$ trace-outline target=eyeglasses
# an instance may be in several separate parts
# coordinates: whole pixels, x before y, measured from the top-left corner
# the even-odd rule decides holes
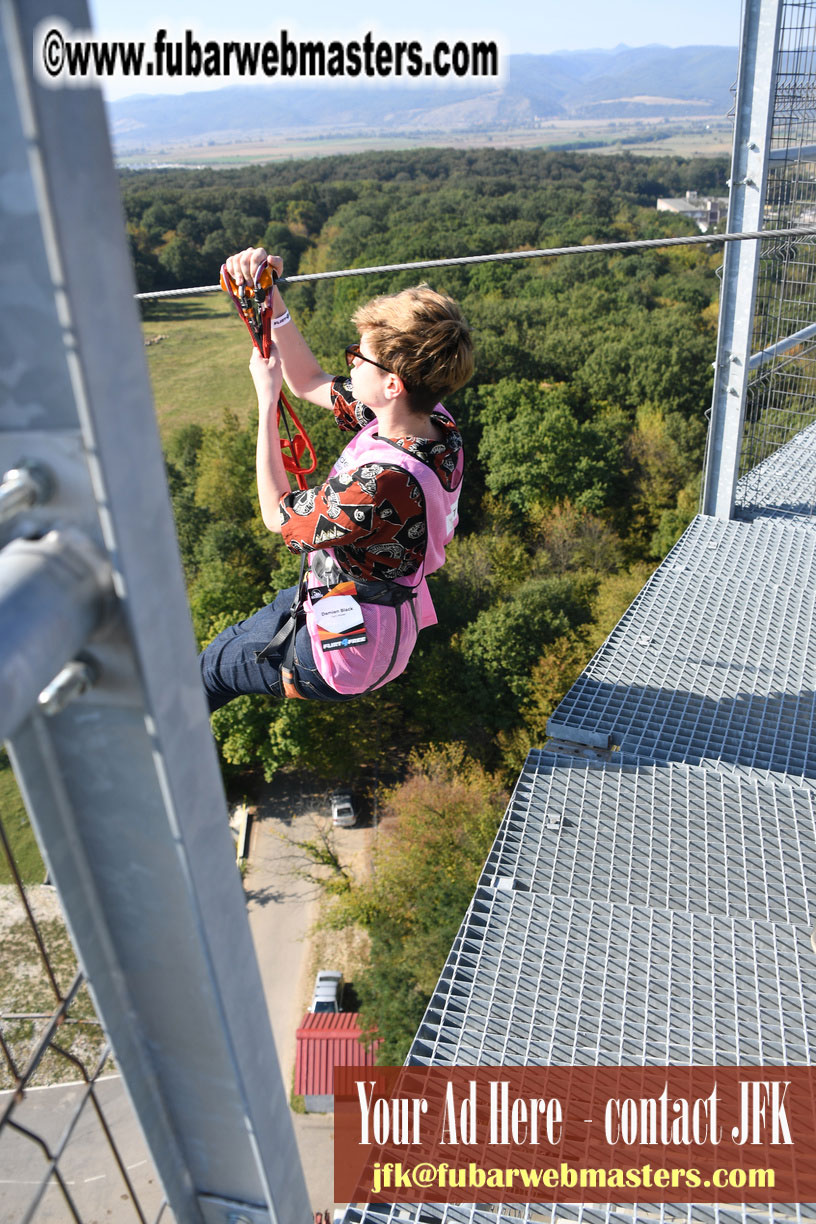
[[[388,373],[393,373],[389,369],[373,359],[367,357],[361,352],[359,343],[354,343],[346,346],[345,351],[345,357],[348,369],[351,369],[356,358],[367,362]]]

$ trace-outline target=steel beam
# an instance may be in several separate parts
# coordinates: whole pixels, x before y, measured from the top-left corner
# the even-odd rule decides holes
[[[58,668],[78,647],[97,683],[86,693],[78,675],[65,678],[46,718],[35,706],[10,739],[12,759],[75,945],[177,1221],[199,1224],[248,1218],[273,1224],[309,1219],[309,1207],[228,827],[226,806],[201,685],[151,398],[120,199],[98,89],[47,90],[32,78],[33,30],[52,15],[80,32],[91,26],[84,0],[1,0],[0,95],[5,131],[0,193],[5,212],[0,240],[1,298],[5,349],[14,356],[4,375],[6,397],[0,431],[0,472],[38,463],[54,477],[50,497],[18,499],[0,530],[0,543],[70,530],[81,532],[105,558],[116,599],[112,616],[83,620],[76,585],[64,582],[54,594],[53,617],[38,606],[49,661],[25,687],[25,700],[34,702],[41,675]],[[60,645],[53,620],[62,613],[77,631]]]
[[[714,385],[702,501],[702,513],[726,519],[732,518],[741,447],[757,281],[760,242],[756,240],[728,244],[725,253]],[[776,67],[782,0],[745,0],[737,89],[736,114],[727,232],[752,232],[762,230],[767,170],[772,127]]]

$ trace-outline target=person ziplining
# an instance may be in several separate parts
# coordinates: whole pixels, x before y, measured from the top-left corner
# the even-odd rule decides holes
[[[464,386],[474,372],[471,332],[455,301],[425,285],[372,299],[352,315],[360,340],[346,347],[347,374],[333,378],[322,369],[289,314],[274,281],[283,274],[282,260],[250,247],[225,261],[221,283],[232,295],[254,338],[250,370],[258,398],[259,420],[255,468],[263,524],[302,558],[300,580],[259,612],[221,632],[199,657],[211,713],[237,696],[254,693],[330,701],[346,701],[380,687],[404,671],[420,630],[437,622],[426,577],[442,566],[457,524],[464,461],[461,434],[439,399]],[[307,488],[305,477],[317,465],[308,440],[281,393],[283,378],[296,396],[333,411],[340,429],[354,434],[322,484]],[[295,433],[281,440],[278,421],[291,417]],[[299,491],[291,491],[287,471],[295,474]]]

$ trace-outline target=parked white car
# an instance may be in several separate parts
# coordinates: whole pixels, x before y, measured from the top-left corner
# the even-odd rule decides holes
[[[353,827],[356,823],[356,814],[353,807],[350,794],[346,793],[336,793],[331,796],[332,824],[337,827]]]
[[[343,976],[340,971],[320,970],[317,975],[311,1004],[309,1010],[315,1013],[339,1013],[342,1009],[341,1003],[342,999]]]

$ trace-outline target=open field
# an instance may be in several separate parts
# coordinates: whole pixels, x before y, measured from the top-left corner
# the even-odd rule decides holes
[[[207,295],[178,299],[163,299],[149,303],[143,326],[147,358],[160,429],[165,437],[185,424],[196,422],[203,425],[218,423],[225,408],[233,410],[243,422],[255,406],[254,392],[247,370],[251,349],[251,341],[232,304],[222,292]]]
[[[668,121],[660,119],[575,119],[544,121],[534,128],[489,131],[334,134],[329,132],[293,134],[276,140],[178,145],[118,154],[119,164],[145,169],[168,164],[219,168],[300,158],[358,153],[376,150],[403,150],[432,147],[449,148],[499,148],[544,149],[575,142],[597,142],[598,147],[578,151],[609,153],[631,151],[639,155],[722,156],[731,154],[732,121],[720,115],[680,117]]]

